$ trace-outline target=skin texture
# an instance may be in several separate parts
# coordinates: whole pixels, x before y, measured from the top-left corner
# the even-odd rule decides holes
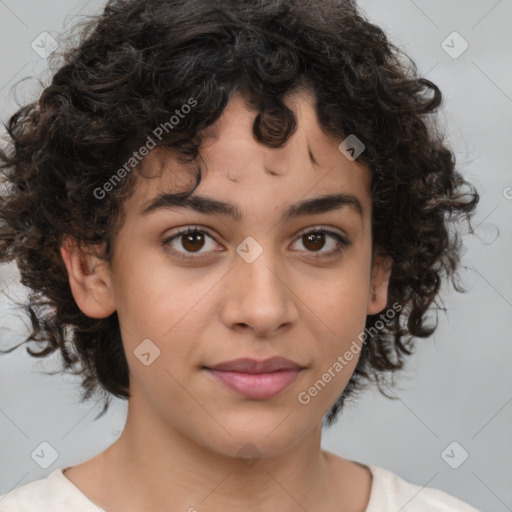
[[[130,394],[127,422],[119,439],[101,455],[69,469],[65,473],[91,500],[109,512],[144,510],[251,510],[256,512],[267,510],[365,511],[369,496],[371,477],[366,469],[350,461],[321,450],[321,422],[324,415],[344,389],[357,363],[357,354],[306,406],[298,402],[297,395],[311,386],[348,349],[365,326],[366,315],[380,313],[386,307],[390,260],[376,257],[372,268],[370,173],[364,166],[345,158],[338,149],[339,142],[320,131],[309,92],[291,94],[285,102],[296,113],[299,127],[287,146],[276,150],[262,146],[251,136],[255,113],[241,95],[234,95],[202,148],[203,180],[195,193],[236,204],[244,216],[239,222],[222,215],[206,215],[187,210],[163,210],[144,217],[139,214],[142,206],[160,192],[184,190],[191,185],[193,165],[183,165],[154,151],[143,162],[148,175],[162,162],[166,168],[151,179],[141,178],[135,193],[125,203],[126,220],[116,239],[112,267],[91,256],[82,256],[68,239],[61,249],[75,300],[85,314],[98,319],[117,311],[130,372]],[[263,358],[283,355],[305,367],[290,387],[271,399],[250,400],[218,383],[201,368],[241,357]],[[340,192],[356,195],[365,210],[362,218],[349,208],[279,222],[281,213],[288,205],[307,198]],[[185,263],[160,243],[181,228],[196,225],[207,232],[199,256],[186,246],[196,259]],[[315,253],[333,253],[339,243],[327,234],[324,247],[309,244],[301,232],[322,226],[347,238],[351,243],[338,254],[316,261]],[[235,252],[238,245],[250,235],[264,250],[251,264],[246,262]],[[150,366],[143,365],[133,352],[148,337],[162,353]],[[250,467],[238,460],[237,453],[250,442],[260,453]],[[183,236],[173,240],[172,247],[184,255]],[[308,144],[318,164],[310,163]]]

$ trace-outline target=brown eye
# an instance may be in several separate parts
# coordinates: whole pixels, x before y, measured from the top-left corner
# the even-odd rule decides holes
[[[206,231],[197,227],[188,227],[177,231],[177,233],[163,241],[162,245],[168,247],[165,249],[180,258],[187,259],[197,259],[201,254],[205,255],[223,249],[216,249],[215,239]],[[336,256],[340,253],[352,243],[337,233],[323,228],[316,228],[304,233],[298,237],[305,249],[300,251],[307,253],[316,259],[323,258],[328,258]],[[211,250],[208,250],[208,239],[210,239],[212,244]],[[321,250],[330,246],[332,250]]]
[[[309,233],[302,236],[305,241],[304,246],[309,250],[316,251],[322,249],[325,244],[325,237],[324,233],[319,233],[313,232],[315,233]]]
[[[194,258],[194,253],[200,255],[213,251],[209,250],[201,250],[207,246],[208,239],[215,241],[212,236],[205,231],[196,227],[187,227],[187,228],[180,230],[170,238],[165,239],[162,243],[163,246],[167,246],[170,251],[179,257],[186,258]],[[215,248],[216,244],[212,243],[213,248]]]
[[[316,258],[331,257],[338,255],[340,253],[351,244],[350,242],[337,233],[323,228],[317,228],[304,233],[298,238],[301,240],[306,251],[311,254]],[[331,250],[323,251],[324,247],[329,246],[329,238],[331,241]]]
[[[182,247],[188,251],[194,252],[198,251],[203,247],[204,243],[204,233],[196,231],[195,232],[187,233],[181,236],[181,241]]]

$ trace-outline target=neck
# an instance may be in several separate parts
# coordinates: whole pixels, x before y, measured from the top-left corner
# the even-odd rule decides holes
[[[210,447],[198,443],[182,432],[169,426],[169,422],[140,422],[135,419],[145,418],[144,414],[129,407],[127,422],[120,438],[103,453],[104,474],[111,475],[112,480],[104,483],[115,496],[125,496],[130,508],[142,510],[168,510],[171,504],[173,510],[190,510],[206,508],[211,512],[248,509],[255,512],[277,509],[283,511],[295,511],[299,509],[329,511],[340,510],[340,503],[334,493],[339,491],[339,482],[333,482],[333,456],[321,450],[321,423],[291,449],[269,457],[259,454],[254,444],[247,444],[239,454],[240,458],[225,455]],[[121,482],[124,491],[114,492],[117,482]],[[149,424],[153,425],[152,432],[148,432],[144,427]],[[131,496],[127,496],[126,489],[130,489]]]

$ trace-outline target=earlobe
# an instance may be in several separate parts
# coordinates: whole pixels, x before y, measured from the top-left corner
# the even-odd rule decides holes
[[[389,256],[377,255],[376,254],[374,262],[370,290],[370,294],[368,302],[367,314],[372,315],[381,312],[386,306],[388,299],[388,288],[392,267],[392,260]]]
[[[62,243],[60,249],[61,256],[66,266],[70,285],[73,296],[80,310],[86,315],[92,318],[105,318],[111,315],[116,309],[112,294],[111,279],[109,270],[104,262],[99,257],[84,253],[70,237],[66,237]]]

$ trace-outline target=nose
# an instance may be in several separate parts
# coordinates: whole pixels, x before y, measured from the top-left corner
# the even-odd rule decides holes
[[[241,331],[251,330],[255,336],[264,338],[270,337],[276,332],[290,327],[296,323],[299,316],[297,304],[298,298],[294,292],[290,277],[273,261],[272,250],[265,249],[255,260],[250,263],[241,258],[235,260],[234,267],[228,275],[225,284],[223,302],[221,312],[223,322],[228,328]]]

